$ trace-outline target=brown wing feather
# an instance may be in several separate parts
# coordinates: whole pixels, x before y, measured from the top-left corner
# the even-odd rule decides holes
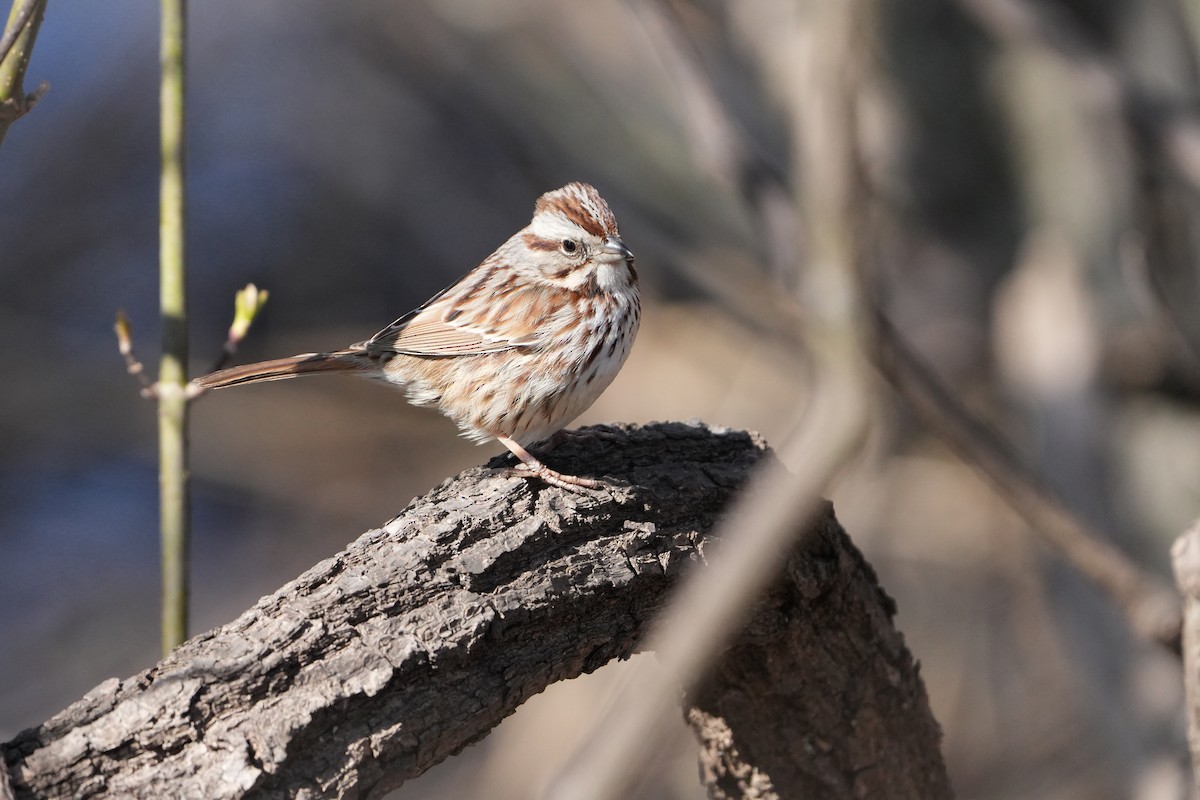
[[[383,337],[376,336],[367,347],[386,349],[397,353],[420,356],[456,356],[500,352],[520,346],[523,342],[511,340],[499,335],[491,335],[457,324],[457,320],[448,322],[427,311],[414,317],[401,327]]]
[[[506,351],[536,343],[535,331],[528,326],[513,326],[510,319],[491,319],[499,301],[481,302],[481,297],[496,296],[497,269],[493,268],[481,272],[476,270],[420,307],[400,318],[365,342],[355,345],[373,353],[388,352],[421,357],[446,357],[476,355]]]

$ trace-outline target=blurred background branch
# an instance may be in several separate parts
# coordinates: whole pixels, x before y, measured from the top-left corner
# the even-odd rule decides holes
[[[771,582],[823,492],[864,443],[870,419],[865,364],[863,304],[860,293],[862,205],[860,200],[854,113],[861,55],[865,52],[866,3],[818,0],[799,4],[802,10],[766,36],[769,26],[780,24],[763,5],[756,6],[755,21],[769,46],[756,54],[765,68],[781,72],[794,93],[783,98],[794,133],[793,207],[800,210],[789,227],[805,233],[806,255],[802,290],[810,312],[800,337],[812,360],[813,391],[783,458],[793,469],[767,468],[735,505],[721,527],[728,543],[707,572],[699,573],[679,592],[647,638],[646,647],[655,654],[657,669],[644,663],[580,745],[567,768],[551,783],[546,796],[558,800],[604,800],[625,796],[654,760],[654,749],[674,711],[678,689],[693,692]]]
[[[1029,523],[1030,530],[1059,551],[1080,573],[1103,589],[1124,615],[1133,633],[1178,655],[1180,651],[1181,614],[1178,595],[1160,578],[1150,573],[1109,542],[1109,538],[1084,523],[1051,492],[1040,477],[1032,473],[1013,452],[1010,445],[965,408],[918,357],[883,314],[877,314],[879,349],[878,362],[882,372],[925,424],[993,484],[1002,497]]]
[[[1140,636],[1178,652],[1179,616],[1176,596],[1162,579],[1148,574],[1063,505],[1021,461],[1007,444],[966,408],[902,338],[883,312],[876,308],[872,339],[880,339],[874,355],[884,376],[899,390],[933,433],[945,438],[968,464],[977,465],[1020,514],[1085,575],[1111,595]],[[767,228],[778,216],[752,189],[763,187],[764,181],[754,176],[778,176],[765,158],[738,127],[729,101],[717,96],[716,82],[704,66],[694,41],[688,40],[678,4],[640,2],[633,4],[655,43],[658,55],[671,63],[671,74],[683,100],[694,150],[715,175],[727,176],[756,211],[755,220]],[[1020,12],[1038,13],[1014,0],[978,0],[972,7],[1010,35],[1015,31],[1043,30],[1042,38],[1063,42],[1060,49],[1072,53],[1076,60],[1103,65],[1094,69],[1117,85],[1120,68],[1111,60],[1088,54],[1087,48],[1064,22],[1056,25],[1018,16]],[[753,292],[744,276],[737,287],[713,287],[724,295],[751,301],[760,315],[781,304],[766,288]],[[771,247],[772,264],[798,257],[799,243]],[[780,328],[791,324],[796,315],[780,308],[771,324]],[[824,164],[834,161],[833,156],[823,151]]]
[[[987,32],[1010,48],[1034,49],[1063,63],[1078,102],[1127,125],[1131,141],[1147,170],[1161,172],[1169,185],[1158,192],[1185,189],[1191,205],[1200,202],[1200,111],[1197,107],[1197,71],[1193,14],[1187,14],[1176,0],[1166,0],[1161,7],[1178,25],[1172,33],[1177,37],[1184,74],[1191,87],[1184,97],[1174,97],[1166,91],[1147,89],[1115,53],[1104,49],[1096,40],[1095,31],[1089,31],[1066,7],[1053,3],[1037,3],[1026,0],[959,0]],[[1200,327],[1190,304],[1179,304],[1178,282],[1185,279],[1194,294],[1196,279],[1173,269],[1169,259],[1149,259],[1147,274],[1165,310],[1191,349],[1193,359],[1200,356]]]

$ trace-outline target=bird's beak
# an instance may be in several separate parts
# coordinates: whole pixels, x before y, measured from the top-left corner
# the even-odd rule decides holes
[[[634,261],[634,255],[621,239],[616,236],[607,236],[604,241],[602,249],[605,254],[618,255],[625,261]]]

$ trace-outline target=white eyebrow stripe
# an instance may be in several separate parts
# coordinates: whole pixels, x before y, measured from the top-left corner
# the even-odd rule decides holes
[[[584,230],[560,213],[551,211],[539,213],[531,222],[530,229],[535,235],[549,240],[574,239],[580,239],[587,235]]]

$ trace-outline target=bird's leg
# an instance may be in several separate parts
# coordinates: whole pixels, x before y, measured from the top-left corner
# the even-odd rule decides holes
[[[601,485],[601,481],[591,478],[586,478],[560,473],[546,466],[530,453],[519,443],[505,436],[494,434],[495,438],[511,452],[522,462],[522,466],[514,469],[514,472],[531,477],[538,477],[547,483],[569,491],[573,491],[580,487],[587,488],[595,488]]]

